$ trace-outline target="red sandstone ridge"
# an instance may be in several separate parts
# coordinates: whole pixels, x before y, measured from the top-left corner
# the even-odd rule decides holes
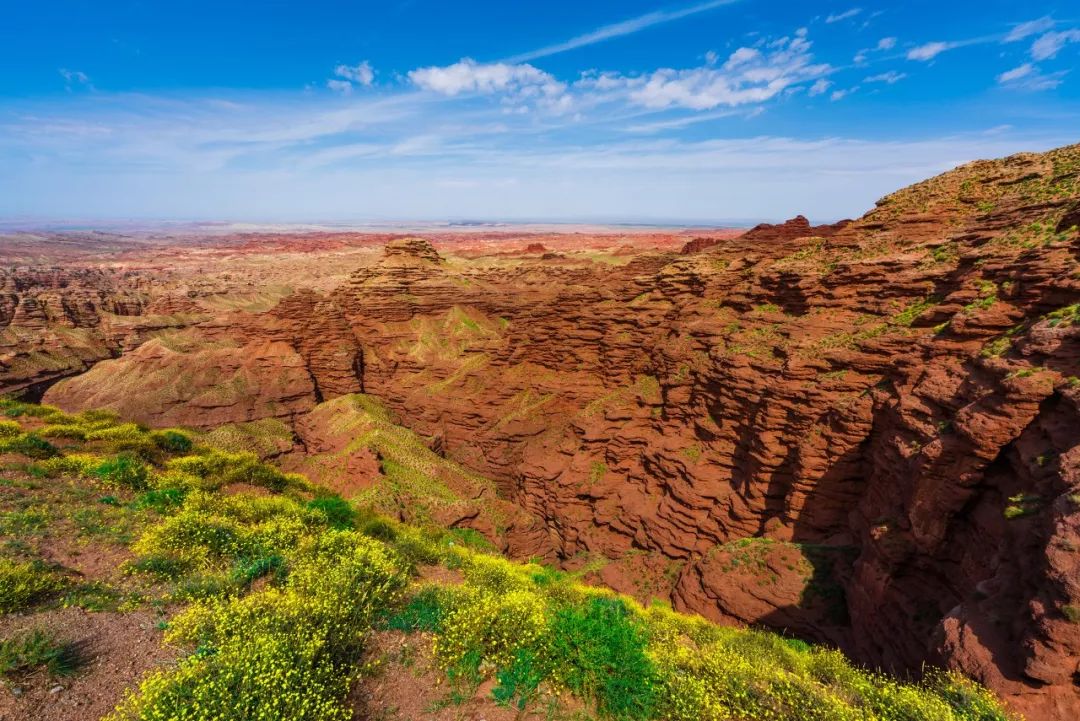
[[[565,239],[557,263],[522,257],[470,261],[417,239],[398,239],[319,293],[281,292],[245,309],[230,308],[149,341],[137,338],[116,359],[52,388],[45,399],[71,408],[107,404],[152,422],[198,423],[207,414],[239,420],[278,418],[318,453],[338,452],[342,439],[309,423],[335,420],[317,401],[358,388],[381,399],[403,422],[464,466],[495,480],[503,500],[513,502],[531,522],[506,529],[505,546],[519,557],[538,556],[572,569],[606,558],[596,578],[645,599],[652,596],[729,623],[765,624],[838,645],[862,662],[891,671],[917,673],[925,662],[958,669],[989,685],[1031,720],[1080,718],[1076,678],[1080,656],[1080,266],[1080,147],[970,164],[888,196],[862,219],[816,227],[803,218],[725,238],[697,253],[646,252],[618,255],[621,238],[609,238],[602,252]],[[212,292],[194,279],[173,292],[206,309]],[[333,467],[363,473],[371,458],[335,458]],[[166,399],[164,378],[182,377],[181,392]]]
[[[700,252],[708,248],[718,245],[722,240],[718,238],[696,237],[684,244],[680,251],[680,255],[687,255]]]
[[[771,224],[763,223],[756,226],[742,236],[747,239],[777,241],[787,241],[803,237],[815,237],[828,238],[835,235],[853,221],[843,220],[833,224],[812,226],[806,217],[799,215],[781,224]]]
[[[525,248],[524,252],[528,254],[543,254],[547,252],[547,248],[541,243],[531,243]]]

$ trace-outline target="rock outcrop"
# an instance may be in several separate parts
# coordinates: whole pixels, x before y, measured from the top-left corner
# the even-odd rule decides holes
[[[273,418],[292,420],[325,400],[362,390],[360,379],[363,365],[361,349],[341,311],[330,301],[311,291],[300,291],[281,300],[273,309],[262,314],[235,312],[197,323],[175,333],[160,336],[113,360],[103,361],[84,374],[61,381],[47,391],[43,399],[66,409],[107,408],[149,425],[174,425],[202,428]]]

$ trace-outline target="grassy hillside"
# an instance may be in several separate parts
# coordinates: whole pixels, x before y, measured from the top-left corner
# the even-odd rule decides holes
[[[726,628],[658,606],[646,607],[545,566],[512,562],[491,554],[471,534],[397,523],[242,453],[230,453],[200,445],[182,430],[151,431],[103,413],[64,414],[56,409],[3,401],[0,412],[0,674],[27,699],[43,679],[83,673],[79,649],[55,618],[67,608],[118,618],[150,613],[159,620],[159,641],[179,650],[137,681],[122,698],[109,699],[109,721],[172,719],[346,720],[360,714],[396,719],[399,708],[360,708],[356,689],[415,667],[414,653],[427,657],[440,678],[423,690],[425,714],[436,715],[481,700],[506,718],[701,719],[871,719],[939,721],[1009,719],[990,694],[958,676],[933,672],[921,684],[905,683],[854,668],[837,652],[763,632]],[[100,658],[104,665],[152,653],[133,637],[117,658]],[[373,640],[390,634],[411,653],[373,653]]]

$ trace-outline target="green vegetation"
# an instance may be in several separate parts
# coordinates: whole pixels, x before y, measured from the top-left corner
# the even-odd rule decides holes
[[[902,311],[893,317],[893,323],[900,326],[909,327],[914,323],[916,319],[926,311],[940,303],[940,298],[929,296],[922,300],[913,302]]]
[[[24,610],[50,596],[58,593],[66,587],[68,581],[45,565],[37,562],[16,562],[0,556],[0,614]]]
[[[1039,510],[1042,501],[1041,497],[1031,494],[1019,493],[1008,498],[1009,503],[1004,510],[1005,519],[1012,520],[1020,518],[1033,514]]]
[[[357,676],[376,672],[363,656],[371,632],[382,629],[422,636],[449,683],[448,704],[468,698],[488,680],[494,701],[523,710],[568,691],[605,719],[748,720],[914,719],[1000,721],[1008,718],[989,693],[957,675],[933,672],[921,683],[906,683],[854,667],[837,651],[788,640],[767,632],[721,627],[656,604],[646,607],[610,591],[582,584],[574,576],[534,563],[516,563],[495,555],[476,533],[400,523],[257,461],[251,454],[225,452],[196,444],[159,443],[149,430],[116,423],[117,433],[69,434],[55,456],[28,464],[54,485],[67,479],[81,483],[82,511],[92,511],[100,522],[130,521],[132,560],[124,565],[130,578],[145,584],[146,599],[98,582],[71,587],[59,573],[37,562],[0,558],[5,608],[22,608],[68,591],[64,602],[92,608],[126,608],[149,602],[172,609],[164,639],[185,651],[178,663],[155,670],[106,718],[110,721],[245,719],[344,721],[354,716],[346,697]],[[65,646],[45,637],[7,641],[0,651],[4,669],[65,668]],[[97,420],[84,416],[47,421],[86,429]],[[379,441],[401,452],[402,439],[391,434]],[[742,550],[752,554],[767,542],[747,541]],[[460,578],[452,582],[422,581],[434,577]],[[8,438],[25,433],[4,427]],[[24,407],[21,414],[34,417],[34,407]]]
[[[41,630],[34,630],[28,633],[18,634],[6,640],[0,640],[0,677],[15,677],[28,674],[41,668],[53,676],[67,676],[73,674],[83,661],[77,645],[56,641],[51,635]]]
[[[1063,307],[1050,313],[1046,316],[1047,324],[1053,327],[1067,327],[1080,322],[1080,304],[1071,304],[1073,305]]]

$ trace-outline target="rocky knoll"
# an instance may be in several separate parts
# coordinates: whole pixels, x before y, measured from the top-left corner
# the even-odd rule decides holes
[[[324,400],[361,390],[362,352],[341,311],[330,301],[311,291],[300,291],[285,298],[267,313],[233,312],[199,322],[171,334],[160,335],[116,359],[101,362],[87,372],[54,385],[44,394],[47,401],[68,409],[91,407],[109,408],[131,418],[153,425],[178,425],[199,428],[270,418],[292,420]]]
[[[512,552],[590,571],[597,580],[726,622],[766,624],[839,645],[868,665],[914,673],[927,661],[958,668],[992,687],[1033,720],[1080,718],[1080,431],[1080,146],[975,163],[890,195],[862,219],[814,228],[804,218],[752,230],[691,254],[655,253],[482,262],[443,258],[423,239],[395,239],[380,262],[359,269],[328,295],[297,293],[266,312],[229,312],[151,341],[52,388],[45,399],[67,408],[108,405],[150,422],[201,426],[274,418],[284,420],[314,447],[338,448],[313,423],[318,402],[358,390],[375,396],[435,448],[496,482],[501,493],[539,523],[510,524],[500,539]],[[372,467],[360,457],[335,468]]]

